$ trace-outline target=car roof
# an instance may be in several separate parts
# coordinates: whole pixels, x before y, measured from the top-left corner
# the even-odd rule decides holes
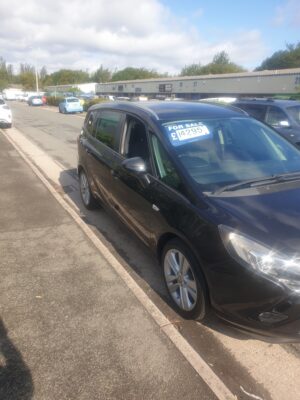
[[[288,107],[300,105],[300,102],[295,100],[274,99],[264,99],[254,98],[251,98],[247,99],[238,99],[234,102],[231,104],[250,104],[269,105],[276,105],[282,108],[286,108]]]
[[[191,118],[221,118],[242,116],[247,117],[242,111],[229,106],[211,104],[194,102],[180,101],[173,102],[153,101],[147,101],[145,102],[119,102],[99,104],[92,106],[89,110],[104,109],[113,109],[138,114],[159,120],[177,120]]]
[[[77,97],[73,96],[68,96],[70,97],[65,97],[66,100],[74,99],[79,100]]]

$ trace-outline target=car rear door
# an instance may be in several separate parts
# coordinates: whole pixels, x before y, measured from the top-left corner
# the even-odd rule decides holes
[[[88,169],[91,176],[97,192],[101,200],[105,203],[111,206],[111,193],[113,178],[111,172],[115,167],[117,150],[119,148],[120,132],[124,116],[121,112],[108,110],[99,110],[95,115],[95,120],[93,123],[92,135],[90,135],[87,145],[88,159]]]

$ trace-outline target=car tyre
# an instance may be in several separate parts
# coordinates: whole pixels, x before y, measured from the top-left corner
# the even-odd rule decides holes
[[[186,319],[193,319],[203,321],[207,316],[209,312],[209,304],[206,283],[195,256],[188,246],[179,239],[171,239],[165,246],[162,253],[161,263],[163,278],[166,288],[174,308],[180,315]]]
[[[85,207],[86,208],[90,210],[97,208],[99,205],[97,201],[91,192],[89,183],[88,178],[84,170],[81,170],[79,174],[79,181],[80,193],[82,201]]]

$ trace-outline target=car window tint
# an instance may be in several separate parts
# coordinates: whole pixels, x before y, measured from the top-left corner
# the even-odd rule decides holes
[[[300,124],[300,107],[299,105],[297,106],[288,107],[287,110],[288,114],[299,124]]]
[[[71,103],[79,102],[79,99],[75,98],[71,98],[73,99],[66,99],[66,102]]]
[[[288,121],[288,119],[286,115],[280,108],[272,106],[270,106],[266,117],[266,123],[273,126],[280,126],[280,122],[284,121]]]
[[[248,113],[251,116],[259,120],[264,121],[267,108],[268,107],[264,105],[252,104],[248,104],[238,103],[240,104],[236,104],[236,106],[242,109]]]
[[[94,135],[94,126],[95,118],[95,114],[94,112],[90,112],[90,114],[88,114],[86,119],[85,124],[87,131],[92,135]]]
[[[115,150],[119,149],[118,148],[119,136],[119,124],[121,120],[122,114],[117,112],[109,111],[102,111],[97,119],[95,134],[96,139],[100,141],[109,147]]]
[[[178,174],[172,161],[164,148],[160,142],[154,134],[151,134],[151,140],[153,149],[155,166],[160,180],[169,186],[177,190],[182,193],[184,193],[183,185],[181,180]]]
[[[146,128],[144,124],[138,120],[130,117],[127,121],[127,129],[125,137],[125,149],[124,153],[126,158],[141,157],[146,163],[149,168],[150,161],[150,155],[148,143],[147,136]]]

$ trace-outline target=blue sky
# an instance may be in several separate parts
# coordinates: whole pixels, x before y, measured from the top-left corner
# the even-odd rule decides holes
[[[231,60],[250,70],[260,65],[262,61],[276,51],[285,48],[285,43],[297,43],[300,39],[300,0],[206,0],[200,1],[182,0],[74,0],[65,2],[60,0],[11,0],[8,7],[5,1],[0,2],[0,17],[1,21],[0,40],[0,56],[18,68],[19,63],[29,63],[41,67],[45,65],[50,73],[61,68],[81,69],[92,72],[102,65],[112,70],[118,70],[128,66],[143,67],[173,74],[179,73],[184,66],[194,63],[206,64],[212,61],[215,54],[224,50],[228,53]]]
[[[210,0],[200,1],[186,0],[182,1],[178,0],[162,0],[161,2],[172,11],[173,14],[180,18],[184,19],[199,30],[200,36],[213,43],[217,43],[227,37],[229,38],[242,32],[251,31],[256,31],[260,33],[261,41],[265,50],[265,57],[269,56],[277,50],[284,49],[287,43],[295,43],[300,41],[300,0],[253,0],[249,1],[241,0]],[[259,62],[259,58],[257,61],[253,60],[248,66],[254,66],[255,62]]]

